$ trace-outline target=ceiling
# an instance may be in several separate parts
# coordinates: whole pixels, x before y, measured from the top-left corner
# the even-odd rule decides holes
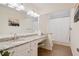
[[[23,4],[24,6],[26,11],[32,10],[37,13],[41,15],[44,14],[50,13],[53,12],[51,13],[56,12],[63,10],[70,9],[72,8],[74,4],[72,3],[25,3]]]

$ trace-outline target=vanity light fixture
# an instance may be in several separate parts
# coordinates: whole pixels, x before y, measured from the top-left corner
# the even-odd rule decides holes
[[[24,6],[22,5],[21,5],[17,8],[15,9],[17,10],[24,10]]]
[[[22,10],[24,10],[24,8],[23,4],[19,3],[12,3],[8,4],[9,7],[14,8],[19,11]]]
[[[3,3],[3,5],[7,5],[8,7],[13,8],[19,11],[22,10],[24,11],[25,9],[22,3]],[[34,17],[39,17],[40,15],[35,12],[31,10],[25,12],[27,12],[27,15]]]
[[[40,15],[31,10],[27,12],[27,15],[34,17],[39,17]]]
[[[25,9],[22,3],[4,3],[2,4],[6,5],[11,8],[14,8],[19,11],[22,10],[24,10]]]

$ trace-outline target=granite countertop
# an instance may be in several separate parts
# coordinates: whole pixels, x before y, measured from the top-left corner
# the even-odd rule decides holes
[[[30,42],[34,40],[40,39],[41,38],[46,37],[46,35],[42,35],[38,36],[40,35],[36,35],[34,36],[25,37],[23,38],[24,37],[14,40],[7,41],[3,42],[0,42],[0,50],[9,49],[17,46],[23,44]]]
[[[14,34],[0,34],[0,42],[12,40],[13,37],[14,39]],[[24,32],[24,34],[22,33],[18,34],[20,33],[16,33],[16,36],[19,37],[26,37],[38,35],[37,33],[29,33],[25,34]]]
[[[0,34],[0,39],[11,38],[9,37],[14,37],[14,34]],[[17,36],[28,36],[33,35],[37,35],[39,33],[26,33],[28,34],[22,33],[24,34],[20,33],[16,33]]]

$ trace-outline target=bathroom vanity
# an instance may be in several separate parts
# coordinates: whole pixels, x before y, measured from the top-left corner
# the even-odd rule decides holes
[[[38,54],[38,43],[39,43],[47,39],[47,36],[45,35],[39,35],[41,36],[37,35],[33,35],[35,36],[23,37],[18,38],[15,40],[11,40],[3,42],[0,42],[0,50],[5,50],[9,51],[11,56],[37,56]],[[10,36],[9,38],[11,38]]]

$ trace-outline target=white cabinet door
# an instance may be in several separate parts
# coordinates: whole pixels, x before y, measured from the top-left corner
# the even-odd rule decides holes
[[[26,44],[26,56],[30,56],[31,55],[30,50],[30,45],[31,43],[30,42]]]
[[[18,46],[8,50],[9,51],[12,53],[13,51],[13,56],[30,56],[30,43],[26,43],[26,44]]]
[[[37,41],[32,41],[30,47],[31,56],[37,56],[38,54],[38,45]]]
[[[8,49],[8,52],[10,52],[10,56],[14,56],[15,50],[15,48],[10,48],[12,49]]]

